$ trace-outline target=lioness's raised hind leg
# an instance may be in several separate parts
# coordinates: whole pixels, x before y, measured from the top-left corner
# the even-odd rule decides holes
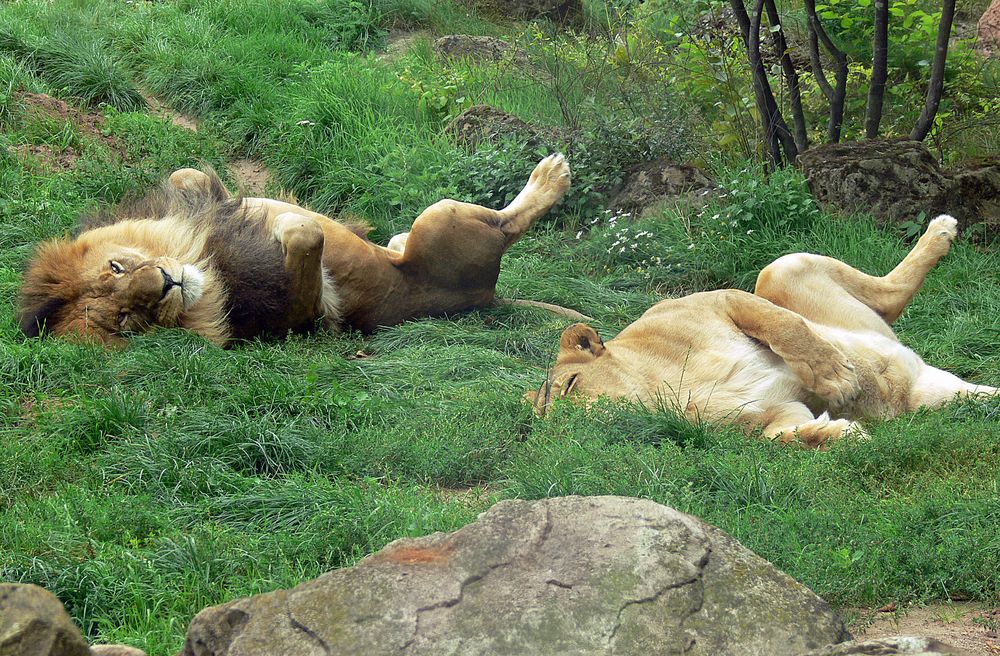
[[[276,216],[272,224],[272,235],[281,244],[285,259],[285,268],[290,277],[291,292],[289,300],[288,317],[289,326],[296,327],[304,326],[324,314],[324,275],[322,265],[322,260],[325,238],[321,226],[311,218],[292,212],[287,212]]]
[[[890,273],[881,277],[871,276],[833,258],[812,254],[800,253],[783,256],[763,269],[758,277],[755,293],[820,324],[851,329],[867,329],[892,337],[889,325],[895,321],[922,285],[928,272],[948,251],[957,234],[957,221],[950,216],[942,215],[931,221],[923,235],[907,256]]]

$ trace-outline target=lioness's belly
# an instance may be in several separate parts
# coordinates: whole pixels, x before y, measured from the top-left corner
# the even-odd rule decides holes
[[[818,331],[842,349],[854,366],[858,376],[859,392],[847,407],[833,409],[835,413],[856,418],[880,419],[895,416],[909,410],[909,399],[914,383],[925,366],[920,356],[896,340],[874,332],[857,332],[823,326],[815,326]]]
[[[799,380],[783,360],[762,344],[733,329],[726,338],[717,340],[716,345],[690,350],[680,358],[662,359],[646,370],[643,399],[644,403],[653,407],[665,405],[683,413],[693,420],[725,421],[729,423],[756,424],[768,409],[777,404],[803,400],[805,394]]]

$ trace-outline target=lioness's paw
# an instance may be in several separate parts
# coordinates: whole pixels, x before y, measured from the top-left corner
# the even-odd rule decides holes
[[[953,240],[957,235],[957,220],[949,215],[943,214],[931,220],[925,233]]]
[[[809,362],[798,362],[793,368],[807,389],[824,399],[834,407],[845,406],[859,393],[859,382],[853,366],[847,359],[841,356],[826,360],[817,360]]]
[[[796,445],[812,448],[823,449],[831,442],[847,436],[855,436],[860,427],[857,423],[846,419],[832,419],[828,413],[823,413],[817,418],[792,427],[786,428],[771,437],[783,444]]]
[[[552,195],[559,199],[569,188],[571,180],[570,170],[565,158],[561,153],[555,153],[541,160],[532,173],[529,179],[528,185],[534,193]]]

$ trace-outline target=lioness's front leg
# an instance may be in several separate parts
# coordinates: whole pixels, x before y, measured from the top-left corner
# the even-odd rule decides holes
[[[287,212],[279,215],[273,220],[272,233],[274,237],[281,245],[285,257],[284,266],[290,277],[290,292],[288,316],[289,327],[298,327],[313,321],[323,314],[323,278],[322,259],[325,239],[322,228],[315,220],[294,212]]]
[[[741,332],[764,343],[789,366],[807,389],[836,406],[846,405],[859,391],[859,383],[853,366],[842,350],[816,332],[803,317],[757,296],[740,291],[730,290],[725,293],[725,308],[729,317]]]

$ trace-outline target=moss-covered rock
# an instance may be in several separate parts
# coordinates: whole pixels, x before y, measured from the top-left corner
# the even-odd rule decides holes
[[[850,637],[840,620],[822,600],[721,531],[693,517],[649,501],[622,497],[563,497],[532,502],[508,501],[499,503],[472,524],[456,532],[396,541],[354,567],[335,571],[292,589],[244,599],[204,610],[191,623],[182,656],[237,656],[349,654],[473,655],[574,654],[689,654],[695,656],[794,656]]]

